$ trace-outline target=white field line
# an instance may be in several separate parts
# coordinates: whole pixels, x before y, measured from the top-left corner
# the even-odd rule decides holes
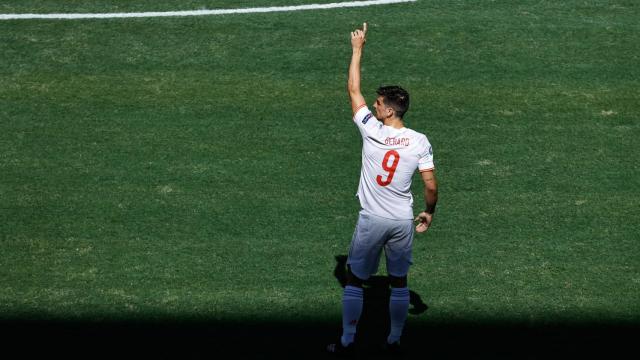
[[[293,11],[361,7],[377,5],[382,5],[399,3],[414,2],[418,0],[369,0],[367,1],[356,1],[322,4],[314,4],[291,6],[265,7],[251,8],[207,10],[153,12],[108,13],[69,13],[35,14],[0,14],[0,20],[16,20],[39,19],[99,19],[122,18],[170,17],[218,15],[257,13],[278,12],[288,12]]]

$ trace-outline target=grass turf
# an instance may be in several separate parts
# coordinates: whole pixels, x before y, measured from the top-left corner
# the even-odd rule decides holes
[[[350,119],[345,83],[350,51],[348,33],[366,19],[371,29],[363,64],[363,87],[370,102],[378,84],[400,83],[413,95],[407,126],[427,133],[433,145],[441,194],[433,229],[417,238],[409,285],[431,305],[426,317],[410,318],[410,323],[513,321],[518,323],[593,322],[638,323],[640,285],[638,133],[639,9],[635,2],[441,2],[421,1],[410,4],[342,10],[205,17],[86,21],[0,21],[0,253],[0,319],[117,320],[184,318],[216,321],[297,319],[339,321],[340,293],[332,274],[333,256],[346,253],[359,205],[354,197],[359,174],[360,138]],[[122,4],[115,2],[8,2],[1,6],[2,13],[48,11],[138,11],[278,5],[286,2],[173,2]],[[421,189],[415,182],[416,210],[421,206]]]

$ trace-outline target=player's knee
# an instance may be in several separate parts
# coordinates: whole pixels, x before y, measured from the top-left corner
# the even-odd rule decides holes
[[[358,287],[362,287],[363,286],[364,280],[360,279],[356,275],[352,273],[351,268],[352,267],[348,266],[347,277],[347,285],[352,286]]]
[[[407,287],[407,276],[399,277],[389,275],[389,283],[391,287],[398,288],[403,288]]]

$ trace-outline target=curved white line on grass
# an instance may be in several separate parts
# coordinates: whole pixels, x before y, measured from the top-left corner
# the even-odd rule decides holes
[[[383,5],[418,1],[416,0],[370,0],[366,1],[357,1],[322,4],[314,4],[290,6],[229,9],[207,10],[181,11],[155,12],[109,13],[84,13],[32,14],[0,14],[0,20],[41,19],[98,19],[121,18],[169,17],[217,15],[280,12],[342,8],[357,7],[362,7],[376,5]]]

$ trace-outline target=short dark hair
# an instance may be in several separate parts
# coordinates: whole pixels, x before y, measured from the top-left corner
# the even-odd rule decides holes
[[[410,101],[408,92],[402,88],[398,86],[382,86],[377,89],[376,93],[380,96],[382,96],[385,105],[392,108],[395,112],[396,116],[402,119],[404,115],[408,110]]]

